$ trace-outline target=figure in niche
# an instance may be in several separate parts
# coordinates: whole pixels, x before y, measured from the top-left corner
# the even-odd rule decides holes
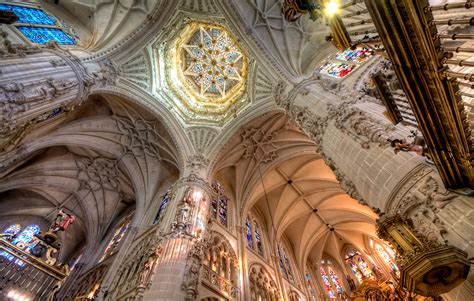
[[[192,203],[193,203],[189,192],[186,197],[183,200],[178,209],[177,220],[178,223],[185,223],[188,221],[191,207]]]
[[[408,152],[414,152],[418,155],[424,156],[428,156],[425,139],[422,136],[418,135],[417,131],[411,131],[411,135],[406,138],[413,138],[413,142],[408,143],[406,139],[398,139],[388,140],[391,144],[392,145],[390,146],[394,148],[395,155],[396,154],[401,151]]]
[[[447,193],[442,195],[439,191],[439,186],[438,182],[434,178],[430,176],[425,179],[423,185],[420,186],[418,190],[425,196],[425,203],[436,212],[445,207],[452,199],[456,197],[456,195]]]
[[[49,229],[49,232],[56,234],[57,232],[62,231],[66,231],[69,227],[74,221],[76,217],[72,215],[64,212],[63,209],[60,209],[57,215]]]

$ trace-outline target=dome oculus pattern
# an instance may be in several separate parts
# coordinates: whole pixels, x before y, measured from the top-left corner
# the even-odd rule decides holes
[[[188,43],[182,46],[184,50],[184,75],[200,96],[208,96],[221,98],[225,98],[227,94],[243,80],[244,57],[234,41],[223,29],[216,27],[208,27],[200,26],[192,36]]]

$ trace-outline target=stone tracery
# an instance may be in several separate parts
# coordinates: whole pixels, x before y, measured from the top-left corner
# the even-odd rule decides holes
[[[40,89],[31,91],[24,87],[25,99],[15,95],[17,88],[4,85],[7,115],[3,115],[13,127],[25,121],[34,135],[26,136],[26,129],[8,139],[9,147],[0,150],[1,191],[13,186],[22,188],[0,195],[0,205],[8,207],[17,194],[22,204],[36,203],[35,214],[49,216],[45,212],[62,204],[77,204],[78,222],[73,225],[68,234],[72,247],[78,238],[95,239],[111,233],[110,227],[123,209],[136,206],[137,218],[121,249],[111,260],[82,274],[87,264],[81,261],[70,279],[79,279],[76,294],[91,293],[102,298],[128,297],[199,298],[210,286],[235,298],[314,298],[323,286],[309,278],[306,292],[297,281],[303,279],[300,265],[319,261],[323,253],[338,254],[344,244],[353,244],[362,250],[368,237],[372,237],[376,214],[345,195],[344,191],[362,204],[370,204],[376,213],[402,211],[427,238],[440,244],[470,245],[459,234],[459,225],[449,223],[450,217],[469,211],[457,193],[445,190],[433,168],[403,153],[394,159],[385,149],[392,134],[402,135],[405,128],[385,123],[377,102],[369,96],[349,92],[347,86],[317,74],[302,80],[290,74],[305,74],[306,65],[311,71],[314,49],[306,48],[322,37],[317,30],[308,29],[303,19],[294,24],[287,24],[280,14],[278,1],[233,1],[218,3],[212,0],[183,0],[156,4],[164,13],[154,10],[134,33],[107,50],[70,61],[76,55],[56,48],[51,42],[46,48],[53,54],[40,62],[58,74],[67,74],[66,79],[50,78],[47,74],[35,81],[25,81],[23,85],[36,84]],[[183,202],[183,198],[165,203],[165,219],[160,213],[152,227],[158,202],[164,202],[161,192],[180,177],[179,183],[208,189],[207,177],[215,172],[226,181],[227,202],[238,210],[229,211],[226,229],[215,227],[204,213],[196,219],[196,212],[209,212],[208,202]],[[225,84],[221,66],[209,56],[204,59],[217,84],[213,87],[198,80],[198,60],[204,57],[191,43],[193,35],[198,42],[214,38],[233,43],[238,54],[225,63],[237,62],[238,70],[228,70],[228,75],[238,74],[230,84]],[[139,114],[122,103],[118,97],[107,96],[110,104],[106,109],[97,104],[84,109],[77,106],[91,93],[116,95],[124,91],[128,100],[146,105],[148,112]],[[0,50],[2,58],[29,59],[46,49],[5,43]],[[105,8],[115,2],[132,16],[147,13],[154,6],[144,0],[128,6],[118,0],[97,5],[97,14],[103,16]],[[254,252],[245,249],[245,216],[252,209],[261,215],[257,233],[250,228]],[[281,251],[280,260],[286,253],[294,265],[279,272],[278,260],[273,263],[276,241],[288,236],[288,252]],[[187,99],[175,82],[187,83],[202,105],[218,104],[204,109],[182,102]],[[365,282],[362,295],[372,298],[382,298],[381,284]],[[33,190],[41,191],[41,198],[21,197],[20,192],[30,181],[35,183]],[[100,33],[90,47],[115,44],[112,35]],[[160,295],[164,292],[161,279],[169,276],[174,284],[173,297]],[[209,229],[218,229],[230,241],[216,240],[208,246]],[[35,107],[21,106],[27,97],[32,105],[46,109],[28,116]],[[277,79],[295,83],[287,95],[285,84],[275,85]],[[242,24],[242,10],[255,19],[253,23]],[[118,23],[111,26],[111,33],[126,22],[114,11]],[[182,78],[169,76],[175,67],[184,74]],[[203,43],[203,49],[219,55],[216,48]],[[345,78],[349,84],[359,71],[355,70]],[[160,242],[160,246],[143,243],[144,238]],[[183,195],[180,187],[174,189],[172,198]],[[173,47],[182,51],[173,63]],[[292,122],[282,115],[270,111],[285,110]],[[20,205],[11,210],[24,216]],[[92,250],[89,246],[83,258],[90,258]],[[367,176],[360,169],[381,174]],[[393,176],[383,183],[383,172]],[[98,206],[85,215],[79,211]],[[268,196],[271,205],[268,211],[264,201]],[[271,102],[272,97],[280,104],[280,110]],[[344,157],[352,158],[357,164],[345,162]],[[229,272],[230,260],[236,269]],[[202,10],[207,14],[196,19]],[[165,274],[172,269],[179,273]]]

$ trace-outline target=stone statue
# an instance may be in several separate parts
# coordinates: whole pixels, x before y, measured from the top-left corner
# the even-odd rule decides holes
[[[436,212],[445,207],[450,201],[456,197],[456,195],[448,193],[442,195],[439,191],[439,185],[435,178],[430,176],[425,179],[423,183],[418,189],[425,197],[425,204]]]
[[[74,222],[75,218],[73,215],[66,213],[61,209],[60,209],[55,219],[49,229],[49,232],[54,233],[56,233],[60,231],[64,231]]]
[[[392,145],[390,146],[394,148],[395,155],[396,154],[400,151],[409,152],[414,152],[418,155],[422,155],[423,156],[427,155],[426,143],[424,138],[423,137],[418,135],[419,134],[415,131],[411,131],[412,135],[407,137],[410,137],[414,139],[413,142],[409,143],[404,139],[398,139],[388,140],[391,144]]]

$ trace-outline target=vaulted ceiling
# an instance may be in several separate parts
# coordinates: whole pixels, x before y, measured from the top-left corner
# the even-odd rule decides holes
[[[133,210],[147,210],[163,182],[178,175],[177,151],[171,138],[161,124],[153,116],[115,96],[104,95],[92,97],[86,104],[71,111],[51,125],[36,137],[27,137],[24,144],[26,160],[6,170],[0,170],[2,178],[0,185],[0,221],[16,218],[20,220],[33,222],[39,219],[42,232],[46,230],[56,216],[58,208],[63,208],[77,217],[73,224],[62,236],[61,259],[67,258],[85,244],[95,246],[118,221]]]
[[[368,207],[360,204],[345,193],[341,188],[333,172],[316,151],[314,144],[282,114],[274,112],[260,117],[243,126],[228,142],[221,152],[221,157],[216,166],[216,176],[223,181],[235,195],[241,221],[251,208],[257,208],[265,220],[265,226],[271,241],[280,241],[285,235],[290,242],[298,263],[303,267],[308,259],[313,262],[319,262],[324,254],[340,260],[343,248],[349,244],[361,249],[365,248],[366,237],[375,237],[375,222],[377,215]]]

